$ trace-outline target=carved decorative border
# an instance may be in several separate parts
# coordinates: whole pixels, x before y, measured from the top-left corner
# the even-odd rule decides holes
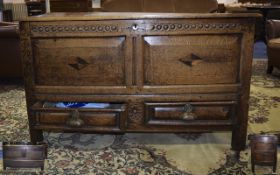
[[[150,26],[144,27],[138,26],[137,31],[140,30],[153,31],[157,32],[158,31],[174,31],[195,30],[228,30],[237,29],[241,27],[241,25],[236,23],[159,23],[157,24],[153,24]],[[116,25],[35,25],[31,27],[31,31],[35,33],[51,33],[64,32],[68,33],[87,32],[118,32],[120,28]],[[131,26],[130,27],[125,28],[130,30]]]
[[[230,30],[237,29],[241,27],[241,25],[237,23],[156,23],[145,27],[140,25],[136,27],[135,27],[134,31],[138,31],[142,30],[158,32],[159,31],[176,31],[207,30]],[[38,33],[53,33],[64,32],[69,33],[90,32],[97,32],[101,33],[108,32],[118,32],[120,28],[116,25],[112,25],[108,24],[110,25],[35,25],[31,27],[31,32]],[[131,30],[134,26],[130,26],[125,28],[127,30]]]
[[[31,27],[31,31],[37,33],[48,33],[67,32],[72,33],[79,32],[114,32],[118,31],[118,26],[114,25],[41,25],[35,26],[35,25]]]
[[[219,30],[232,29],[236,29],[240,27],[240,24],[234,23],[162,23],[158,24],[153,24],[149,29],[152,31],[171,31],[190,30],[214,30],[212,29]]]

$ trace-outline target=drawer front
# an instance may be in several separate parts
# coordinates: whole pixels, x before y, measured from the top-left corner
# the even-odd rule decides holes
[[[231,121],[234,113],[235,102],[196,102],[191,103],[146,103],[146,123],[154,125],[183,125],[191,123],[206,122],[210,121],[219,123],[219,121]]]
[[[118,124],[118,114],[114,113],[92,113],[82,112],[84,113],[80,113],[80,117],[87,125],[92,126],[110,126],[110,127],[119,125]],[[71,117],[71,113],[48,112],[47,112],[39,112],[41,113],[37,113],[37,119],[38,123],[43,124],[56,124],[61,125],[59,124],[64,124],[66,125],[67,120]]]
[[[237,34],[226,35],[222,34],[207,34],[203,35],[198,35],[163,36],[143,36],[144,48],[145,85],[187,85],[194,84],[198,85],[205,84],[229,84],[238,82],[239,70],[241,40],[241,36]]]
[[[44,158],[45,156],[45,151],[44,147],[37,147],[36,149],[36,146],[32,147],[18,146],[12,145],[14,146],[5,147],[4,154],[5,155],[4,159],[12,159],[29,160],[39,160]]]
[[[275,150],[275,143],[257,142],[259,143],[256,143],[252,146],[255,151],[261,151],[265,152],[266,151],[270,151]]]
[[[125,85],[125,58],[124,54],[125,43],[125,37],[108,37],[104,38],[67,38],[45,39],[32,39],[34,58],[35,80],[37,85],[47,85],[62,86],[73,85],[86,86],[95,85],[99,86]]]
[[[112,132],[125,130],[124,129],[126,118],[126,108],[124,104],[111,104],[107,107],[101,108],[62,108],[56,107],[51,103],[46,103],[36,102],[32,107],[33,112],[34,110],[35,116],[35,120],[34,127],[40,129],[61,129],[83,131],[112,131]]]

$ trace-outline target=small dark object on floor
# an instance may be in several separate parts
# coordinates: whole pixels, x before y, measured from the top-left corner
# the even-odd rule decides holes
[[[12,168],[41,168],[42,171],[44,168],[44,161],[47,157],[47,144],[45,143],[40,143],[34,144],[26,142],[4,142],[3,145],[3,167],[5,171],[7,167]]]
[[[273,166],[273,172],[276,172],[277,160],[277,149],[278,137],[274,135],[265,135],[259,134],[261,135],[250,135],[249,137],[251,149],[251,156],[252,172],[255,173],[255,165],[268,166]]]

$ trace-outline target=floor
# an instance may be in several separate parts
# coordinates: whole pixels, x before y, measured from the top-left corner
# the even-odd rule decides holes
[[[231,135],[227,132],[192,134],[141,134],[109,135],[93,134],[44,132],[44,137],[49,146],[45,172],[47,174],[65,174],[69,175],[84,174],[109,175],[200,175],[219,175],[223,174],[230,175],[251,175],[250,154],[249,148],[241,153],[241,161],[236,161],[233,157],[230,148]],[[253,73],[251,85],[250,106],[248,134],[266,132],[264,133],[276,132],[280,133],[280,120],[279,116],[280,110],[280,72],[276,70],[272,76],[265,73],[266,64],[266,60],[260,59],[255,59],[253,67]],[[0,141],[29,141],[28,125],[25,102],[25,94],[22,84],[10,84],[6,85],[2,84],[0,87]],[[270,167],[256,167],[257,175],[271,172]],[[20,170],[25,172],[30,175],[30,170]],[[280,164],[278,164],[278,170],[280,173]],[[9,170],[10,173],[15,170]]]
[[[251,171],[249,141],[248,141],[246,150],[241,152],[241,159],[236,161],[230,148],[231,134],[227,132],[193,134],[140,134],[140,133],[120,135],[86,134],[76,133],[64,133],[44,132],[44,137],[49,146],[48,153],[48,158],[45,163],[46,166],[44,174],[48,174],[55,175],[60,174],[75,175],[79,174],[108,175],[215,175],[252,175]],[[253,74],[251,84],[248,134],[263,133],[280,133],[280,70],[275,70],[272,76],[265,73],[266,65],[265,48],[262,42],[255,45],[257,49],[254,54],[256,58],[253,63]],[[26,111],[24,89],[22,82],[6,80],[0,83],[0,141],[29,141],[28,123]],[[33,170],[10,170],[5,172],[11,174],[29,174],[40,171],[37,169]],[[256,175],[271,174],[271,168],[267,167],[256,167]],[[280,173],[280,162],[276,170]],[[278,152],[278,158],[280,158],[280,149]],[[0,173],[2,168],[0,163]]]
[[[266,48],[267,48],[265,43],[261,41],[259,41],[255,43],[254,48],[254,59],[267,59],[267,52]]]

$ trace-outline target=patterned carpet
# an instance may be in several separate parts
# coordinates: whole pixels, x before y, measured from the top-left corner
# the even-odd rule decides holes
[[[69,175],[86,174],[109,175],[218,175],[251,175],[250,155],[250,151],[247,149],[241,153],[241,161],[236,161],[233,157],[230,148],[231,134],[227,132],[199,134],[136,134],[114,135],[106,135],[58,133],[49,133],[45,132],[44,136],[49,145],[48,158],[46,162],[46,167],[45,174],[65,174]],[[275,132],[280,131],[280,72],[274,72],[273,76],[265,74],[266,61],[262,60],[254,61],[250,103],[249,125],[248,134],[264,132]],[[29,137],[24,92],[22,85],[6,85],[3,81],[0,87],[0,141],[28,141]],[[271,172],[271,167],[256,167],[257,175]],[[277,169],[280,173],[280,162]]]

